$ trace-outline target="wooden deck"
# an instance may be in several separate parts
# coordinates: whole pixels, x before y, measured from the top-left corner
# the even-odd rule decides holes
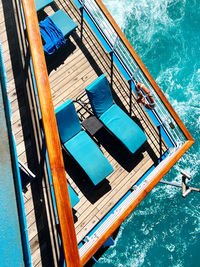
[[[52,206],[48,207],[49,199],[49,186],[37,170],[42,158],[38,156],[38,152],[33,134],[35,127],[32,122],[32,111],[35,112],[34,107],[27,106],[27,99],[34,97],[26,92],[28,86],[29,70],[25,71],[27,67],[26,57],[27,50],[22,52],[25,46],[24,34],[20,29],[22,22],[18,21],[16,13],[19,12],[19,7],[14,0],[10,1],[0,0],[0,36],[5,64],[8,86],[8,93],[11,103],[13,132],[15,137],[19,159],[30,167],[37,175],[37,180],[28,186],[28,191],[24,195],[24,199],[28,228],[28,232],[32,256],[33,266],[55,266],[55,262],[59,257],[59,252],[56,247],[56,242],[52,242],[54,235],[55,225],[52,221]],[[80,198],[80,202],[74,207],[75,213],[74,219],[78,242],[90,231],[138,180],[152,165],[156,163],[161,153],[165,152],[167,148],[164,142],[160,148],[160,138],[157,130],[147,114],[141,106],[137,104],[133,95],[131,116],[142,128],[148,138],[148,142],[136,155],[132,156],[108,133],[103,129],[94,137],[99,141],[101,149],[115,170],[106,180],[96,187],[92,186],[89,180],[80,168],[68,155],[64,154],[67,177],[71,185]],[[71,0],[66,1],[55,1],[57,5],[44,9],[47,14],[53,13],[56,8],[62,8],[78,23],[79,27],[75,33],[71,36],[66,45],[55,54],[47,58],[47,64],[54,106],[57,107],[70,98],[75,101],[79,98],[87,102],[87,97],[83,95],[85,87],[103,73],[107,76],[108,80],[111,81],[111,58],[94,35],[88,25],[84,21],[82,41],[80,30],[80,12],[75,7]],[[114,64],[112,80],[112,90],[116,103],[128,113],[129,109],[129,85]],[[76,102],[76,107],[82,121],[90,115]],[[39,162],[34,160],[35,155],[40,158]]]
[[[71,184],[80,198],[80,202],[73,208],[76,210],[76,220],[75,224],[78,242],[98,223],[115,204],[130,188],[156,161],[159,156],[160,150],[159,137],[156,130],[154,129],[148,116],[135,101],[133,103],[132,116],[138,119],[141,126],[148,137],[148,146],[145,146],[142,151],[133,157],[126,153],[117,141],[112,139],[112,137],[104,131],[96,138],[102,143],[100,147],[115,170],[106,180],[106,181],[96,188],[92,187],[87,178],[85,182],[81,181],[84,174],[80,172],[76,175],[82,177],[70,177],[71,170],[67,171],[67,176]],[[102,73],[106,74],[110,81],[111,65],[111,59],[109,53],[108,55],[85,22],[84,27],[83,39],[81,41],[79,29],[72,36],[63,51],[63,59],[66,52],[67,54],[64,62],[57,57],[56,63],[58,67],[50,72],[49,77],[52,91],[53,102],[56,108],[68,99],[76,100],[84,91],[84,89]],[[123,78],[116,67],[114,67],[113,76],[113,92],[116,97],[116,101],[124,110],[128,111],[129,107],[129,85]],[[70,4],[66,7],[66,11],[73,10],[73,14],[69,13],[75,21],[80,21],[80,15],[78,10],[74,10]],[[66,168],[71,165],[69,156],[66,161]],[[76,104],[77,110],[81,107]],[[87,102],[86,95],[83,100]],[[53,66],[56,62],[52,60]],[[52,69],[50,62],[49,69]],[[85,114],[86,118],[90,114]]]

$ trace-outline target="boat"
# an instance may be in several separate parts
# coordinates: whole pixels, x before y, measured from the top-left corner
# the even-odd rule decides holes
[[[192,145],[195,141],[145,66],[104,5],[101,0],[56,0],[40,1],[28,0],[16,1],[1,1],[1,43],[7,82],[4,78],[11,108],[11,127],[14,138],[12,149],[16,150],[16,155],[12,159],[15,169],[23,168],[30,179],[25,184],[18,179],[14,185],[17,197],[24,200],[16,203],[21,206],[19,213],[19,225],[24,225],[25,233],[21,227],[17,229],[23,241],[19,249],[25,266],[57,266],[66,263],[67,266],[78,266],[91,265],[96,262],[101,251],[113,244],[114,236],[122,223]],[[63,17],[68,17],[71,24],[75,25],[66,38],[66,44],[49,55],[44,51],[38,23],[48,17],[56,20],[55,14],[61,16],[61,27]],[[61,128],[67,131],[74,120],[78,129],[70,136],[70,140],[81,132],[88,144],[84,150],[78,149],[74,155],[68,142],[62,141]],[[98,91],[105,87],[112,93],[105,93],[102,104],[104,110],[102,116],[95,107],[96,103],[91,95],[98,87],[97,97],[103,97]],[[113,129],[103,117],[107,101],[113,108],[112,115],[117,113],[120,123],[114,123]],[[131,146],[140,143],[139,147],[132,151],[123,136],[129,132],[126,123],[137,130],[138,135],[131,135]],[[89,167],[94,173],[101,160],[108,172],[101,167],[94,178],[88,169]],[[62,115],[59,123],[60,112],[71,107],[67,116]],[[91,151],[95,151],[95,157],[90,156],[91,162],[85,160]],[[14,173],[14,182],[20,176],[19,171]],[[95,179],[103,169],[104,177]],[[11,262],[11,256],[1,256]],[[106,119],[113,121],[110,112]],[[118,132],[114,129],[118,126]]]

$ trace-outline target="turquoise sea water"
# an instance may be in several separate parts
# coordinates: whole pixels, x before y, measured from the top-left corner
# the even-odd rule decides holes
[[[160,87],[164,92],[172,105],[195,139],[196,143],[173,168],[164,178],[170,181],[181,181],[180,169],[184,169],[193,176],[191,184],[200,187],[200,141],[199,137],[200,131],[200,11],[200,0],[102,0],[118,23]],[[159,184],[136,209],[132,215],[124,222],[118,235],[116,245],[109,249],[95,266],[160,266],[200,266],[200,194],[195,192],[190,194],[186,199],[182,199],[180,189]]]

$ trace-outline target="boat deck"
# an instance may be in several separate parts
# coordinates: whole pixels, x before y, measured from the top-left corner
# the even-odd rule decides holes
[[[148,139],[147,143],[132,157],[120,143],[116,140],[103,128],[96,134],[94,138],[100,145],[101,149],[115,170],[110,176],[97,186],[95,188],[74,160],[64,153],[67,179],[78,195],[80,199],[79,203],[74,207],[74,217],[78,243],[90,231],[141,177],[152,165],[157,163],[160,155],[167,151],[167,146],[160,137],[159,133],[146,112],[135,100],[134,94],[132,100],[131,118],[143,129]],[[128,113],[130,112],[129,85],[115,65],[111,72],[111,56],[107,53],[86,22],[84,22],[83,31],[83,36],[82,40],[80,26],[81,17],[80,13],[71,0],[67,1],[55,1],[57,5],[45,8],[46,15],[54,12],[53,9],[60,8],[64,9],[79,26],[75,33],[72,34],[64,47],[59,50],[56,54],[46,58],[50,84],[54,106],[57,107],[68,99],[75,101],[75,105],[81,120],[87,119],[90,115],[85,108],[80,105],[80,100],[87,103],[87,98],[83,90],[103,72],[111,83],[112,74],[112,90],[115,101],[122,109]],[[30,121],[27,113],[26,98],[25,90],[20,88],[26,88],[27,82],[27,77],[23,71],[26,66],[25,56],[19,65],[20,48],[17,55],[15,47],[17,41],[10,41],[13,31],[17,39],[20,30],[12,26],[16,19],[14,13],[9,15],[8,8],[18,8],[14,0],[9,3],[0,0],[0,22],[1,28],[0,36],[4,56],[8,87],[8,94],[11,102],[12,118],[12,125],[17,147],[17,151],[19,159],[30,167],[34,173],[36,166],[32,164],[34,156],[34,146],[30,130]],[[35,181],[28,186],[28,190],[24,195],[24,200],[27,218],[28,230],[33,263],[33,266],[47,265],[51,266],[51,259],[53,252],[48,255],[51,248],[49,244],[49,239],[51,239],[51,232],[48,221],[49,214],[44,204],[43,200],[46,196],[42,189],[46,184]],[[38,17],[44,16],[43,12]],[[15,69],[16,66],[21,68]]]
[[[148,138],[148,142],[137,155],[132,156],[104,129],[96,137],[100,144],[100,148],[106,156],[113,167],[114,171],[106,180],[96,187],[92,186],[89,180],[81,170],[77,171],[78,166],[69,157],[65,160],[68,180],[80,198],[80,202],[74,207],[76,220],[75,224],[78,242],[92,229],[138,180],[158,159],[160,155],[160,140],[158,132],[153,126],[147,114],[144,110],[141,111],[141,108],[133,99],[132,116],[143,129]],[[49,73],[50,86],[52,90],[52,94],[54,106],[57,107],[68,99],[75,101],[79,100],[75,105],[82,121],[90,115],[87,111],[78,104],[80,100],[86,103],[89,101],[84,93],[86,87],[100,75],[103,73],[110,79],[111,67],[111,58],[101,45],[92,32],[89,26],[85,22],[83,35],[83,39],[80,38],[80,30],[77,30],[72,36],[63,49],[57,55],[48,57],[47,62]],[[113,68],[113,94],[117,103],[128,113],[129,108],[129,86],[120,73],[116,66]],[[69,14],[76,22],[80,21],[80,15],[79,11],[74,9],[70,4],[66,9]],[[49,8],[45,10],[49,15],[52,9]],[[162,148],[166,151],[165,143]],[[68,11],[73,10],[73,14]],[[140,110],[143,114],[141,116]]]

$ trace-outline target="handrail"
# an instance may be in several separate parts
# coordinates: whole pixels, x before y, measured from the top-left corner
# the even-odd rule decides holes
[[[174,120],[170,113],[163,104],[160,98],[149,82],[144,75],[141,69],[135,60],[133,56],[121,40],[116,31],[102,11],[99,8],[95,0],[86,1],[80,0],[79,1],[85,11],[93,22],[95,26],[98,30],[111,49],[110,54],[113,61],[113,55],[115,55],[121,66],[126,72],[130,78],[128,80],[130,88],[129,88],[131,95],[134,90],[133,84],[134,85],[139,82],[143,83],[149,88],[151,93],[155,99],[156,105],[155,107],[149,115],[154,115],[160,124],[165,130],[166,133],[171,141],[176,147],[181,147],[179,146],[187,140],[176,122]]]
[[[112,226],[103,233],[98,239],[96,243],[94,243],[92,247],[81,257],[81,261],[84,266],[88,261],[98,250],[113,233],[113,232],[117,230],[122,223],[147,195],[156,185],[169,170],[181,157],[189,148],[194,142],[192,141],[187,141],[175,154],[172,158],[158,173],[151,182],[148,183],[145,188],[133,201],[123,212],[112,225]]]
[[[66,264],[68,266],[76,267],[81,266],[74,224],[73,217],[68,190],[66,177],[60,142],[52,99],[51,92],[45,60],[39,28],[37,15],[35,7],[34,0],[22,0],[22,4],[23,8],[31,55],[32,59],[35,78],[37,87],[40,106],[42,118],[47,149],[53,184],[60,227],[63,247]]]
[[[162,102],[178,125],[185,136],[188,140],[194,141],[194,140],[189,132],[186,127],[181,120],[178,115],[172,107],[171,105],[151,75],[140,58],[137,54],[128,40],[111,15],[107,9],[104,5],[101,0],[95,0],[95,1],[99,8],[103,13],[109,22],[115,30],[120,39],[134,59],[149,82],[154,89],[157,94]]]

